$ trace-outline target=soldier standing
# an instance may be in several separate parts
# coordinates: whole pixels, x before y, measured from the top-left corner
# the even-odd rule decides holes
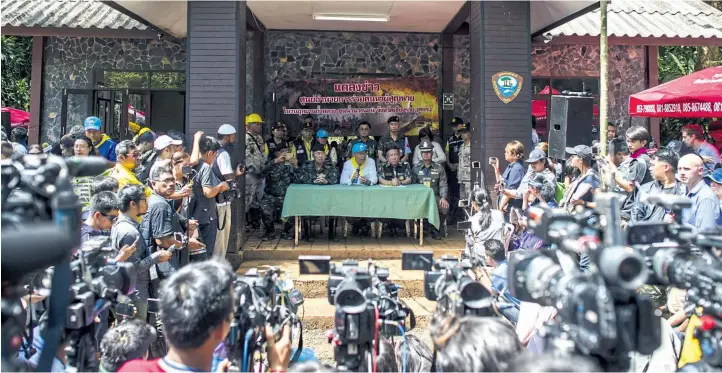
[[[467,123],[457,131],[463,141],[463,142],[459,149],[459,156],[458,170],[457,174],[459,183],[460,193],[460,200],[467,200],[470,194],[471,174],[471,153],[470,140],[471,136],[469,130],[470,123]],[[483,181],[479,184],[483,186]]]
[[[301,136],[293,142],[293,146],[295,149],[296,158],[298,159],[298,164],[302,165],[309,161],[313,160],[312,159],[311,151],[314,141],[313,123],[310,121],[306,121],[303,128],[301,132]]]
[[[295,171],[298,165],[298,159],[289,157],[285,143],[281,143],[277,145],[273,159],[267,160],[263,171],[262,176],[266,178],[266,184],[265,193],[261,202],[261,209],[262,219],[266,232],[263,240],[271,240],[275,239],[275,235],[274,216],[277,209],[282,207],[286,192],[293,179]],[[289,221],[285,222],[281,236],[282,239],[293,239],[289,234],[292,224]]]
[[[337,168],[328,161],[327,163],[325,146],[317,142],[312,149],[313,153],[313,162],[308,162],[301,167],[297,175],[297,182],[303,184],[326,185],[331,185],[338,184],[339,180],[339,176]],[[328,236],[329,240],[338,241],[336,234],[336,229],[337,217],[328,217]],[[310,226],[310,222],[307,218],[303,220],[304,237],[308,242],[312,242],[312,238]]]
[[[440,224],[443,226],[449,208],[447,176],[444,167],[432,161],[433,153],[433,145],[428,142],[423,142],[420,147],[422,158],[422,163],[413,168],[412,172],[416,183],[422,184],[433,189],[438,207]],[[437,240],[441,239],[439,230],[432,226],[430,230],[433,239]]]
[[[453,202],[459,197],[460,191],[460,187],[457,172],[459,164],[459,152],[464,141],[459,130],[464,127],[464,121],[459,117],[454,117],[450,124],[455,133],[446,141],[445,149],[447,157],[448,173],[448,179],[451,198]],[[452,210],[451,219],[453,220],[456,214],[455,212],[457,203],[452,203]]]
[[[354,139],[346,144],[346,158],[349,159],[352,157],[352,149],[355,144],[360,143],[364,143],[368,150],[368,156],[374,159],[378,158],[377,157],[377,148],[378,144],[374,139],[369,136],[371,127],[369,123],[363,120],[358,126],[358,138]]]
[[[277,145],[284,142],[289,150],[289,152],[295,156],[295,148],[289,146],[289,141],[286,140],[286,125],[282,122],[277,122],[272,129],[272,135],[266,143],[265,147],[265,151],[267,154],[269,159],[274,157]]]
[[[411,151],[407,137],[399,134],[400,124],[400,118],[397,116],[391,116],[388,120],[389,133],[381,137],[378,147],[377,155],[380,162],[382,165],[388,161],[385,157],[386,152],[391,145],[395,144],[395,146],[399,148],[401,153],[401,157],[400,162],[408,162]]]
[[[394,145],[388,148],[386,154],[387,163],[380,168],[379,175],[379,184],[389,186],[409,185],[413,180],[413,176],[409,162],[400,162],[400,149]],[[383,220],[392,236],[395,237],[399,235],[399,230],[403,229],[404,221],[399,219],[385,219]]]
[[[245,180],[246,184],[245,195],[245,211],[248,216],[248,222],[258,221],[258,217],[260,210],[260,202],[263,197],[263,179],[261,175],[263,171],[263,167],[267,157],[265,144],[262,135],[262,127],[263,121],[259,114],[253,113],[246,117],[246,121],[247,131],[245,141],[245,163],[246,167]]]

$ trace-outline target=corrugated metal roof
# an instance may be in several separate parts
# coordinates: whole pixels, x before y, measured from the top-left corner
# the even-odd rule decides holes
[[[623,37],[656,37],[679,38],[722,38],[722,11],[716,9],[700,0],[618,0],[610,2],[608,10],[608,36]],[[596,9],[545,33],[545,36],[600,36],[600,10]]]
[[[147,26],[135,20],[99,1],[93,0],[3,0],[1,6],[1,26],[31,27],[42,27],[51,28],[56,27],[113,29],[146,30]]]

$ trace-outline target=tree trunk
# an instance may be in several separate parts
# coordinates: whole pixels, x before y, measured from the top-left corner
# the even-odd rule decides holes
[[[722,60],[720,54],[720,50],[722,49],[718,46],[698,46],[697,49],[698,50],[699,62],[698,70],[720,65]],[[705,1],[705,3],[717,9],[722,10],[722,1],[715,0],[713,1]]]
[[[599,115],[600,147],[600,154],[605,157],[607,153],[607,127],[608,117],[607,113],[608,109],[608,55],[607,32],[607,14],[608,0],[600,0],[600,7],[601,26],[600,31],[600,92]]]

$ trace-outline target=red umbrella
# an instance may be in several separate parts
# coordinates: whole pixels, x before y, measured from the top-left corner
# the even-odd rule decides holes
[[[630,96],[629,101],[629,108],[630,116],[655,117],[679,117],[683,118],[694,117],[722,117],[722,67],[712,67],[674,80]]]
[[[3,107],[2,112],[10,112],[10,120],[12,128],[18,127],[22,127],[27,128],[28,124],[30,120],[30,115],[29,113],[15,108]]]

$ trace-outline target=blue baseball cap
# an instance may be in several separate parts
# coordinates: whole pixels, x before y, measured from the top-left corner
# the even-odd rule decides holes
[[[101,129],[102,122],[100,118],[93,116],[86,118],[84,122],[84,126],[85,130],[95,130],[100,131]]]
[[[317,132],[316,137],[319,138],[328,138],[328,134],[326,130],[322,129],[319,129]]]
[[[367,145],[364,143],[361,142],[354,144],[352,148],[352,153],[366,152],[368,149]]]
[[[711,173],[705,176],[705,177],[718,184],[722,184],[722,168],[718,168]]]

